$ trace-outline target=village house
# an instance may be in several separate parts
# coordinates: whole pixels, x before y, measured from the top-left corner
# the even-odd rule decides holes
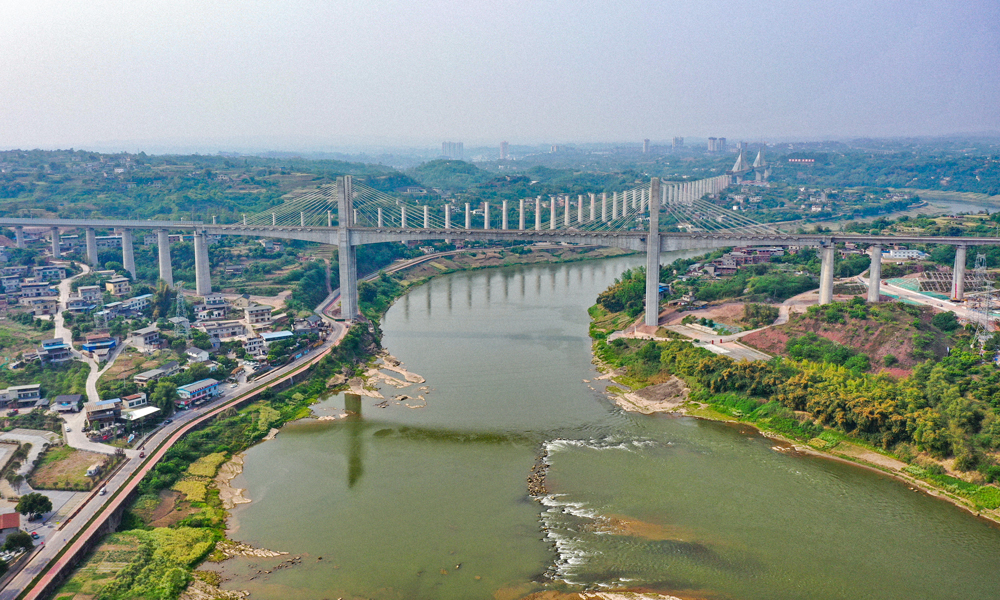
[[[245,319],[250,326],[258,325],[265,326],[270,324],[273,307],[259,304],[251,304],[244,309]]]
[[[145,353],[157,350],[161,347],[161,340],[159,332],[155,326],[150,326],[145,328],[134,331],[129,339],[130,344],[138,350]]]
[[[131,286],[129,281],[126,277],[116,276],[106,282],[105,287],[108,292],[115,296],[124,296],[131,292]]]

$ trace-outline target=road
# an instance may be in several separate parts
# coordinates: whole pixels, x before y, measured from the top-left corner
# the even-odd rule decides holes
[[[49,531],[39,542],[34,555],[15,577],[0,591],[0,600],[14,600],[56,556],[67,543],[72,544],[70,555],[89,538],[98,534],[103,517],[87,527],[91,518],[99,514],[110,514],[122,504],[130,491],[138,485],[145,474],[162,458],[172,445],[200,422],[214,417],[249,393],[277,382],[301,371],[324,356],[342,341],[347,331],[346,324],[334,322],[329,336],[321,347],[297,360],[259,378],[250,384],[243,383],[236,389],[226,389],[222,396],[207,404],[189,411],[178,412],[173,418],[173,422],[163,427],[143,444],[151,455],[144,459],[129,456],[120,470],[104,483],[108,495],[99,495],[96,489],[83,504],[78,513],[56,529]],[[50,571],[43,576],[41,584],[54,577],[59,570],[68,566],[65,556],[59,559]],[[39,598],[37,591],[42,585],[37,585],[24,597]],[[79,539],[70,541],[82,531]]]

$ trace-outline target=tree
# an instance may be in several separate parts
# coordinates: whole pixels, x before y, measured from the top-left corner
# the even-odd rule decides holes
[[[931,321],[934,326],[943,331],[948,332],[952,331],[958,328],[959,326],[956,316],[954,312],[949,311],[947,312],[938,313],[933,316]]]
[[[24,531],[18,531],[8,536],[3,546],[3,549],[9,551],[16,551],[20,550],[27,551],[32,549],[34,545],[31,535]]]
[[[192,345],[203,350],[212,350],[213,346],[210,338],[205,332],[198,330],[192,330]]]
[[[40,493],[33,492],[20,497],[16,507],[17,512],[30,518],[36,516],[43,514],[52,510],[52,502],[48,497]]]
[[[173,414],[176,406],[175,402],[179,397],[177,391],[177,387],[174,383],[166,381],[159,381],[150,397],[150,402],[155,406],[161,409],[166,417]]]

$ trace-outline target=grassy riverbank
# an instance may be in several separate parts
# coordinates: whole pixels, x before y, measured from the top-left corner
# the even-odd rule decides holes
[[[613,372],[610,393],[622,395],[638,390],[663,385],[674,376],[683,380],[689,391],[682,410],[695,417],[752,424],[769,435],[785,438],[802,451],[819,453],[880,470],[999,522],[1000,488],[991,484],[999,473],[993,436],[1000,431],[992,402],[994,381],[1000,378],[992,364],[982,362],[979,356],[956,350],[942,360],[929,360],[917,366],[912,376],[899,379],[819,361],[776,358],[768,362],[738,362],[683,341],[659,342],[619,338],[608,344],[603,324],[619,325],[622,320],[598,307],[590,311],[596,322],[591,326],[595,357],[604,368]]]

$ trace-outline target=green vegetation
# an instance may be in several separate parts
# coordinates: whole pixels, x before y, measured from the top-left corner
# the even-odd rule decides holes
[[[614,283],[611,287],[600,294],[597,301],[606,310],[614,313],[624,311],[630,317],[637,317],[644,309],[644,303],[646,279],[645,269],[641,267],[626,270]]]
[[[749,303],[744,306],[744,313],[741,320],[750,328],[754,329],[766,326],[771,324],[779,317],[779,311],[778,307],[760,304]]]
[[[17,512],[30,518],[39,516],[52,510],[52,502],[48,497],[40,493],[34,492],[23,495],[19,499],[16,506]]]

